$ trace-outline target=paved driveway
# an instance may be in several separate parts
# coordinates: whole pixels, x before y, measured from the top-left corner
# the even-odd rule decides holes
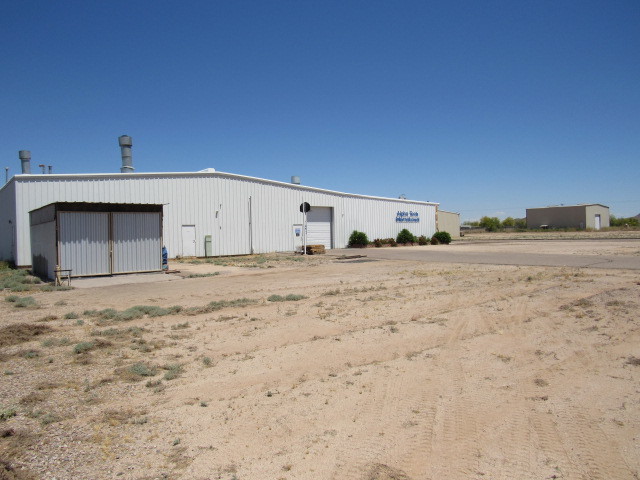
[[[558,253],[557,243],[545,243],[544,241],[530,242],[532,251],[527,251],[527,244],[519,244],[516,249],[512,242],[496,242],[484,244],[457,244],[433,246],[413,247],[350,249],[335,249],[330,251],[330,255],[365,255],[370,259],[402,260],[426,262],[534,266],[545,266],[640,270],[640,241],[621,241],[611,240],[598,243],[590,252],[592,254],[576,253],[584,250],[580,241],[561,241],[566,250],[575,253]],[[621,245],[632,248],[623,249],[624,254],[615,254],[609,253]]]

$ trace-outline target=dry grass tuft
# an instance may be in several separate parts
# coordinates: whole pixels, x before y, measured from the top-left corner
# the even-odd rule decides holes
[[[0,347],[4,347],[18,344],[30,341],[36,337],[45,333],[49,333],[55,331],[51,327],[44,325],[20,323],[22,324],[10,325],[0,329]]]
[[[374,464],[369,470],[364,478],[367,480],[412,480],[407,474],[402,471],[388,466],[383,464]]]
[[[626,364],[637,366],[640,366],[640,358],[633,356],[631,356],[627,359]]]

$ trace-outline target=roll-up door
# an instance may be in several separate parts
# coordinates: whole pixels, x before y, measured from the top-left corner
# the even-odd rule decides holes
[[[109,249],[109,213],[93,212],[59,212],[59,231],[60,269],[71,269],[72,276],[110,274]]]
[[[312,206],[310,211],[307,214],[307,245],[324,245],[326,249],[332,249],[332,207],[318,207]]]
[[[113,212],[112,216],[113,238],[113,273],[156,271],[162,269],[161,244],[161,218],[160,213],[143,213],[139,212],[123,213]]]

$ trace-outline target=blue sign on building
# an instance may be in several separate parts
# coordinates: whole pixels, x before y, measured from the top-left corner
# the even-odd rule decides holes
[[[419,223],[420,219],[419,218],[419,213],[412,211],[406,212],[408,211],[398,211],[396,215],[396,223]]]

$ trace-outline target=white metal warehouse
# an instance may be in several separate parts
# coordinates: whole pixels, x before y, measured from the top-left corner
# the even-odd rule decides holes
[[[401,229],[407,228],[415,235],[431,236],[436,230],[437,203],[343,193],[300,185],[208,170],[202,172],[167,173],[57,174],[23,174],[14,176],[0,190],[0,258],[12,261],[19,266],[33,265],[32,246],[38,244],[40,249],[61,249],[59,230],[56,245],[42,245],[43,239],[31,238],[31,230],[39,220],[30,220],[30,213],[49,205],[59,204],[58,210],[64,210],[64,204],[103,205],[103,213],[113,210],[108,205],[153,205],[161,207],[161,236],[148,245],[165,245],[170,256],[221,256],[296,250],[302,243],[303,216],[299,206],[306,201],[312,207],[307,216],[307,244],[323,244],[327,248],[344,248],[351,232],[357,230],[365,232],[370,239],[395,237]],[[74,265],[60,264],[60,268],[73,268],[76,274],[109,273],[142,270],[125,266],[105,272],[92,272]],[[80,248],[83,239],[69,239],[73,248]],[[84,232],[92,228],[84,225]],[[113,255],[107,244],[108,255]]]

